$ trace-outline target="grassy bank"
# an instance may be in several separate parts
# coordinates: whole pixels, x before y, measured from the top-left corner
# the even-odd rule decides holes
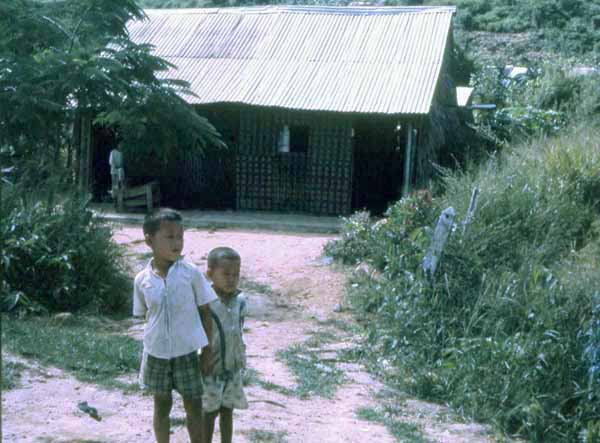
[[[329,253],[347,261],[367,261],[380,272],[356,280],[348,298],[357,315],[370,318],[366,326],[371,354],[378,359],[386,375],[420,397],[448,402],[468,416],[495,423],[507,433],[520,435],[535,442],[597,441],[600,425],[596,376],[598,339],[593,312],[599,301],[596,293],[600,287],[598,210],[600,202],[600,130],[590,128],[574,130],[558,138],[540,140],[516,147],[473,171],[447,174],[444,195],[432,199],[425,192],[399,202],[390,209],[387,219],[372,225],[363,213],[350,218],[340,241],[327,247]],[[448,205],[456,209],[456,227],[448,241],[437,273],[430,279],[422,272],[422,262],[430,243],[437,217]],[[479,207],[472,222],[463,230],[462,225],[474,186],[480,189]]]

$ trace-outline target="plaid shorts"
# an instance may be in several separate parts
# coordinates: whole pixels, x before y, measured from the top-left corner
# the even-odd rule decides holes
[[[202,383],[200,362],[197,352],[193,352],[188,354],[170,359],[157,358],[144,352],[141,365],[140,374],[140,386],[146,391],[153,394],[169,394],[174,389],[178,391],[183,398],[196,398],[201,397],[203,392]]]

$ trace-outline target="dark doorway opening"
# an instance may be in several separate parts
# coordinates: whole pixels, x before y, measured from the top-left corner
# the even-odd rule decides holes
[[[110,152],[117,144],[117,139],[114,130],[110,128],[99,126],[94,126],[92,139],[93,157],[93,172],[91,188],[94,201],[109,201],[111,198],[109,192],[111,188],[111,181],[109,159]]]
[[[209,145],[202,154],[195,153],[185,155],[180,161],[179,171],[180,175],[179,190],[183,198],[183,206],[188,208],[209,209],[235,209],[236,195],[236,163],[238,155],[239,137],[239,108],[235,105],[224,105],[197,106],[196,109],[199,114],[204,117],[219,131],[227,148],[223,149]]]
[[[401,189],[403,177],[403,155],[405,139],[404,130],[398,127],[397,119],[384,119],[363,118],[353,121],[353,169],[354,173],[353,182],[352,210],[368,209],[373,215],[380,215],[384,213],[390,204],[401,197]]]

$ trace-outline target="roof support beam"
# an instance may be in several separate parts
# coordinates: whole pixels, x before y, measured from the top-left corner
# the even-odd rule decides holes
[[[411,190],[411,184],[413,164],[414,153],[416,150],[416,136],[417,130],[413,128],[413,124],[408,122],[407,127],[407,137],[405,147],[404,170],[404,177],[402,195],[403,197],[407,197]]]

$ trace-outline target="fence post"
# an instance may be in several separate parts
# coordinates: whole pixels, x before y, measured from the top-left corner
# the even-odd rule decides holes
[[[426,274],[430,277],[434,275],[441,257],[443,250],[453,226],[455,215],[455,211],[453,207],[449,207],[442,212],[438,220],[434,233],[432,242],[423,261],[423,268]]]

